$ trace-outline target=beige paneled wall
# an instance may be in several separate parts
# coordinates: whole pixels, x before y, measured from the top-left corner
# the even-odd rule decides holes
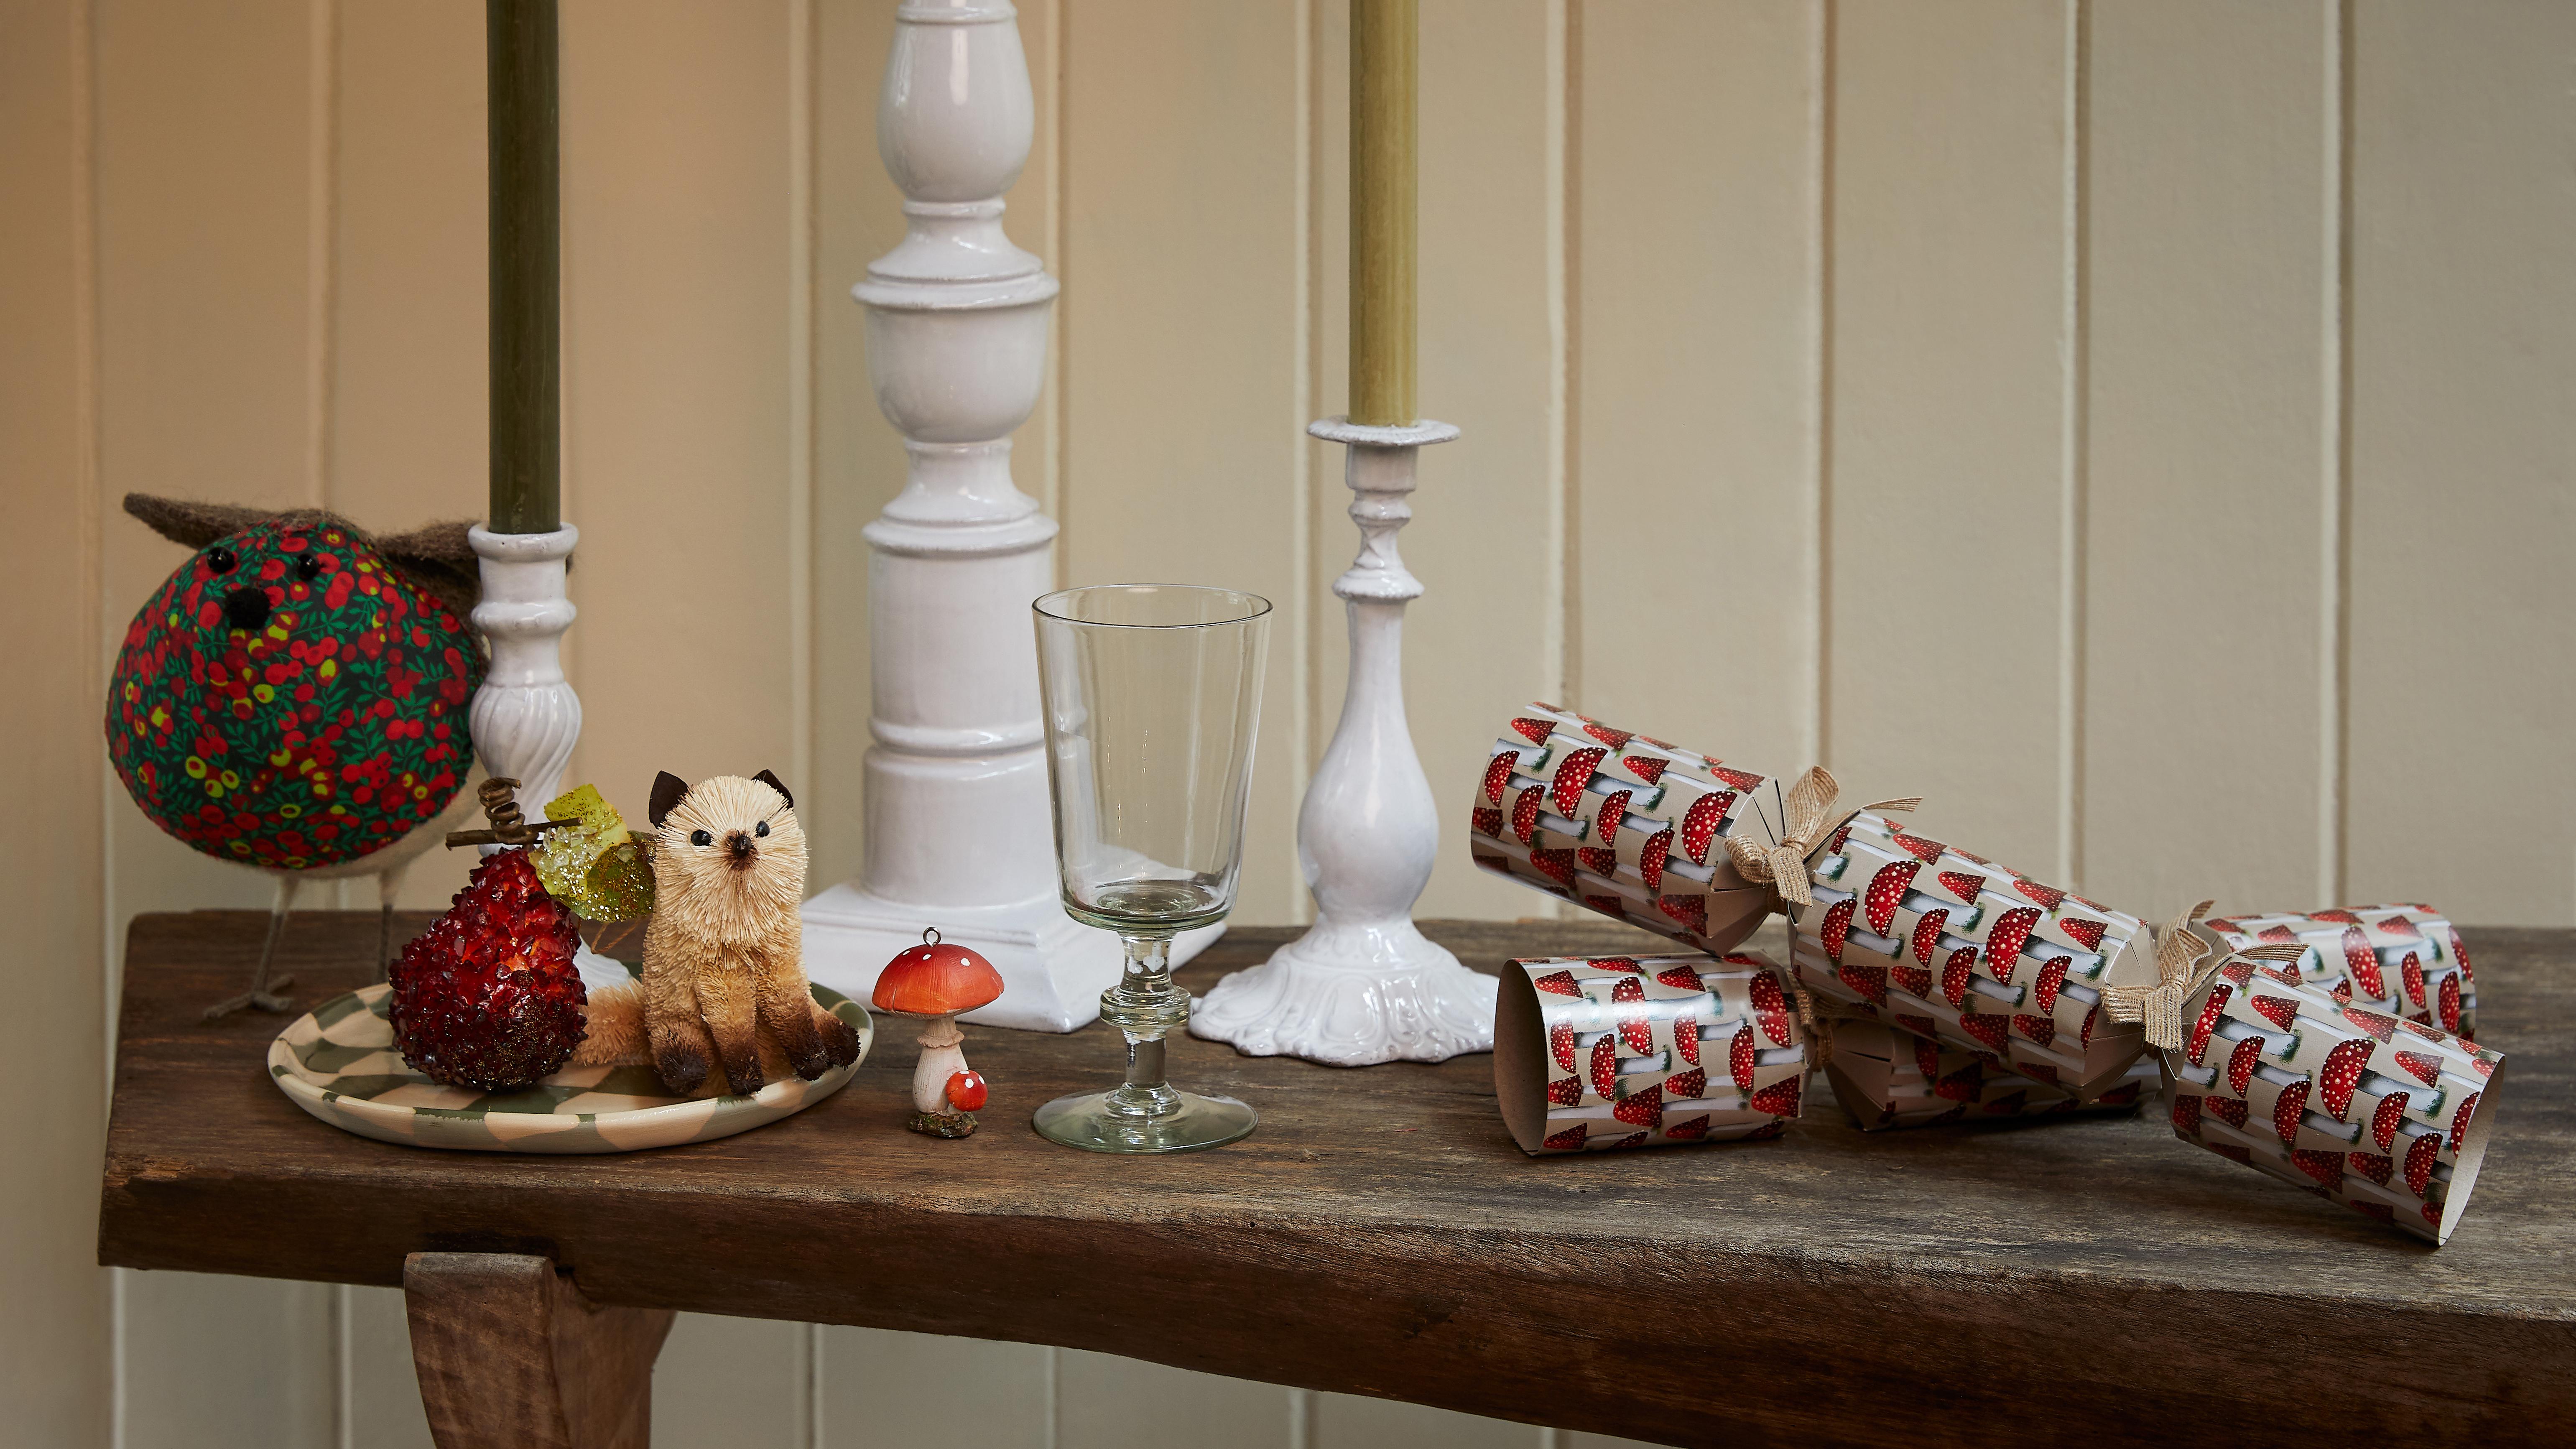
[[[1429,455],[1405,551],[1430,590],[1410,618],[1412,723],[1435,787],[1459,812],[1498,714],[1538,695],[1779,772],[1822,758],[1860,789],[1928,793],[1927,827],[2144,914],[2216,893],[2233,908],[2424,897],[2475,923],[2576,919],[2576,767],[2558,741],[2576,701],[2575,418],[2565,401],[2576,350],[2576,8],[2515,0],[1424,0],[1422,405],[1466,434]],[[267,887],[167,842],[103,774],[94,697],[124,620],[180,555],[116,510],[127,489],[342,509],[375,526],[479,512],[484,468],[481,13],[469,0],[29,0],[0,13],[0,454],[19,688],[7,700],[14,797],[54,847],[11,879],[9,976],[49,1080],[97,1081],[118,936],[135,911],[265,901]],[[799,789],[821,884],[856,869],[868,700],[864,523],[902,483],[902,450],[869,399],[854,280],[901,232],[871,131],[892,0],[566,0],[566,511],[584,530],[569,659],[589,720],[574,772],[633,802],[654,771],[781,770]],[[1270,592],[1283,607],[1241,919],[1301,920],[1293,812],[1340,705],[1344,626],[1329,587],[1353,548],[1337,454],[1300,430],[1344,405],[1342,0],[1024,0],[1040,127],[1008,222],[1065,282],[1049,386],[1014,468],[1064,524],[1060,578],[1214,580]],[[97,1111],[8,1128],[2,1299],[0,1418],[60,1443],[402,1445],[425,1442],[391,1293],[86,1269]],[[930,1432],[930,1386],[974,1395],[986,1443],[1192,1443],[1225,1433],[1304,1449],[1581,1442],[1582,1438],[1035,1347],[693,1318],[659,1369],[665,1440],[845,1446]],[[1475,875],[1454,829],[1425,913],[1519,916],[1539,898]],[[463,866],[427,861],[405,899],[443,901]]]

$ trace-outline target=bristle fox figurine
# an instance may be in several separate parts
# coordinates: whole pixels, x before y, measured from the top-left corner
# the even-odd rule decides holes
[[[666,771],[657,776],[648,811],[656,829],[654,909],[646,928],[641,982],[592,993],[587,1036],[573,1059],[576,1065],[650,1061],[671,1091],[684,1095],[713,1095],[719,1084],[744,1095],[791,1073],[809,1080],[858,1057],[855,1030],[814,1001],[801,961],[801,906],[807,850],[788,790],[766,769],[752,778],[719,776],[691,786]]]

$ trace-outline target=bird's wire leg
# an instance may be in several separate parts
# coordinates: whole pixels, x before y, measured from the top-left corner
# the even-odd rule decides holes
[[[271,971],[300,882],[294,874],[279,874],[271,919],[257,970],[250,990],[205,1009],[204,1020],[213,1021],[247,1008],[276,1013],[292,1010],[292,1002],[279,993],[292,986],[293,976],[271,978]]]
[[[374,979],[380,983],[387,981],[391,954],[391,921],[398,892],[410,863],[406,861],[390,867],[378,875],[380,906],[378,949]]]

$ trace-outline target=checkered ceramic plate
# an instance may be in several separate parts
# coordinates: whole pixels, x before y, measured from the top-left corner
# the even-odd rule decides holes
[[[623,1152],[720,1138],[781,1119],[831,1095],[850,1079],[872,1044],[873,1024],[865,1008],[825,986],[812,987],[815,999],[856,1029],[860,1058],[811,1082],[792,1077],[748,1095],[693,1099],[672,1097],[649,1066],[567,1068],[522,1091],[496,1094],[440,1085],[407,1066],[394,1046],[387,1014],[390,988],[380,983],[332,998],[287,1027],[272,1043],[268,1069],[282,1090],[312,1116],[365,1137],[415,1146],[461,1150],[564,1154]]]

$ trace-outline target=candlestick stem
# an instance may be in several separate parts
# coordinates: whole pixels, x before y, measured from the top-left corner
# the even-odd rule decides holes
[[[1362,426],[1401,427],[1416,421],[1417,58],[1417,0],[1351,0],[1351,230],[1350,423]]]
[[[490,482],[489,527],[501,534],[545,534],[559,528],[558,41],[556,0],[487,0]]]

